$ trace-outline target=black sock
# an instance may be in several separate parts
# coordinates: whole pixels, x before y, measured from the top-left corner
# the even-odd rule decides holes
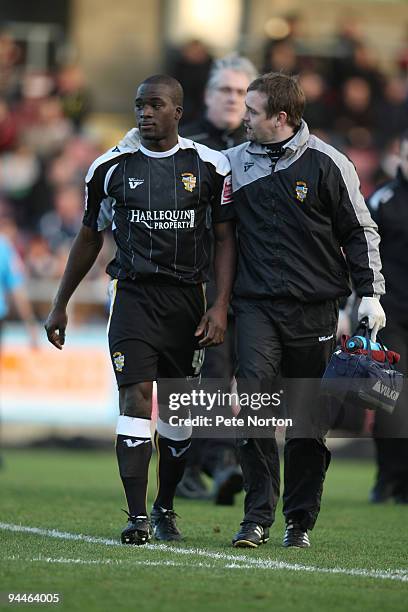
[[[176,488],[182,477],[184,472],[188,451],[191,445],[191,438],[180,441],[175,441],[164,437],[155,432],[155,444],[158,455],[157,473],[158,481],[158,491],[154,506],[159,506],[166,509],[173,509],[173,502]]]
[[[141,438],[125,435],[117,435],[116,444],[116,452],[119,470],[124,488],[130,515],[134,516],[147,515],[146,505],[146,501],[148,478],[148,469],[152,451],[152,446],[151,439]]]

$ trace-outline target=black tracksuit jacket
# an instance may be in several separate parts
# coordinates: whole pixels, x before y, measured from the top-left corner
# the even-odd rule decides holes
[[[238,268],[234,294],[237,298],[295,298],[308,303],[350,295],[350,274],[358,296],[382,295],[385,291],[379,252],[379,234],[359,189],[359,180],[353,164],[339,151],[310,134],[306,123],[302,121],[301,127],[291,140],[284,145],[285,152],[272,171],[265,145],[247,142],[224,152],[231,162],[233,194],[238,238]]]

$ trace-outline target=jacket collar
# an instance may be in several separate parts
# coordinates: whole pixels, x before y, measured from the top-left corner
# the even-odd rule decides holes
[[[298,131],[294,135],[292,139],[283,146],[284,149],[289,150],[292,154],[305,145],[309,137],[309,130],[306,122],[302,119],[300,127]],[[252,154],[264,155],[268,154],[267,153],[266,149],[268,145],[254,142],[250,142],[247,147],[247,151]]]

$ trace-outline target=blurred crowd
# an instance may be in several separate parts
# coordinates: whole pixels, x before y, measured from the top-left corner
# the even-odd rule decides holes
[[[76,65],[66,65],[51,73],[25,70],[22,61],[22,50],[8,33],[4,32],[0,34],[0,233],[8,238],[24,263],[26,276],[31,279],[56,279],[61,277],[72,241],[80,226],[83,212],[84,177],[90,164],[102,152],[100,146],[84,129],[84,123],[91,109],[90,98],[81,68]],[[104,263],[103,258],[91,274],[95,277],[104,273]]]
[[[86,128],[92,104],[84,75],[79,65],[62,65],[51,73],[37,72],[25,69],[21,48],[8,32],[0,32],[0,230],[14,245],[24,263],[29,279],[58,279],[63,271],[71,241],[80,227],[83,211],[83,192],[84,178],[89,165],[103,150]],[[298,74],[307,99],[305,117],[311,131],[342,150],[353,160],[360,176],[363,194],[368,197],[377,185],[395,175],[398,159],[398,137],[408,126],[408,44],[397,54],[393,65],[386,74],[381,68],[374,49],[368,47],[356,23],[348,23],[340,29],[333,41],[331,52],[321,56],[311,52],[302,44],[294,18],[285,37],[269,39],[264,47],[263,61],[256,67],[260,72],[275,71]],[[205,87],[214,60],[210,52],[201,41],[195,40],[187,43],[172,56],[167,71],[181,81],[186,94],[184,124],[192,123],[203,115]],[[112,243],[108,240],[90,278],[100,277],[112,252]]]

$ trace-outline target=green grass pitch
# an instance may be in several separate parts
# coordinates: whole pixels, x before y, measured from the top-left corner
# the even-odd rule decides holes
[[[366,500],[373,480],[374,466],[369,462],[334,460],[327,476],[321,514],[316,527],[311,533],[312,549],[286,549],[281,547],[283,524],[279,505],[277,523],[272,527],[270,543],[255,550],[236,550],[231,547],[230,540],[241,519],[243,497],[239,496],[235,507],[216,507],[210,502],[175,501],[185,541],[176,545],[150,545],[146,547],[124,547],[119,545],[119,534],[126,521],[120,508],[125,506],[112,448],[111,452],[4,451],[4,466],[0,473],[0,563],[0,592],[60,593],[64,599],[61,605],[7,604],[4,599],[0,609],[61,609],[71,611],[109,611],[114,610],[194,612],[204,610],[240,611],[265,610],[276,612],[309,611],[406,611],[408,607],[408,566],[407,543],[408,507],[392,504],[373,506]],[[152,461],[149,498],[152,503],[155,483],[154,466]],[[22,527],[39,528],[38,532],[22,531]],[[91,537],[78,539],[78,534]]]

